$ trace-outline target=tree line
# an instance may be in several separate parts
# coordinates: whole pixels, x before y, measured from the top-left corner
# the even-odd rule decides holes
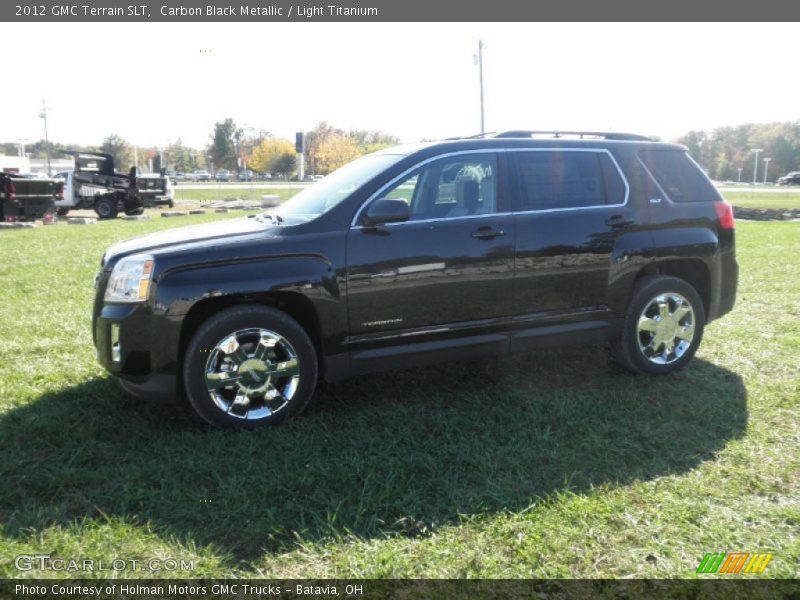
[[[708,132],[700,130],[690,131],[675,141],[685,145],[694,159],[706,170],[712,179],[724,181],[738,181],[741,167],[741,182],[753,182],[755,156],[752,150],[759,149],[757,179],[760,182],[764,180],[765,168],[764,158],[769,158],[768,180],[772,181],[788,172],[800,170],[800,121],[753,124],[753,123],[730,127],[721,127]]]
[[[186,172],[196,169],[227,169],[235,171],[245,168],[286,178],[293,176],[298,168],[294,141],[278,138],[266,130],[239,127],[231,118],[215,123],[208,145],[201,149],[186,146],[180,139],[164,148],[135,147],[117,134],[108,135],[99,146],[84,146],[50,142],[51,157],[63,156],[67,150],[98,151],[113,155],[118,170],[126,170],[136,162],[141,166],[163,157],[163,166],[172,170]],[[686,146],[693,157],[713,179],[735,181],[741,176],[742,182],[753,181],[754,159],[753,149],[759,148],[758,180],[763,181],[765,157],[770,159],[768,177],[770,181],[790,171],[800,170],[800,121],[722,126],[711,131],[697,130],[690,131],[675,141]],[[357,130],[346,131],[321,121],[310,131],[306,132],[304,157],[307,173],[327,174],[359,156],[396,144],[399,140],[396,136],[379,131]],[[44,159],[46,152],[44,139],[25,146],[29,156]],[[0,153],[14,156],[17,152],[17,143],[0,143]]]
[[[294,141],[276,137],[268,130],[239,127],[231,117],[215,123],[207,147],[200,149],[187,146],[179,139],[164,148],[135,146],[117,134],[109,134],[98,147],[50,142],[50,155],[55,158],[64,156],[67,151],[100,152],[113,155],[116,169],[125,171],[135,164],[142,166],[151,164],[179,172],[188,172],[198,169],[218,170],[227,169],[235,172],[245,168],[283,178],[289,178],[297,172],[298,167]],[[379,131],[357,130],[346,131],[323,121],[305,134],[305,171],[312,174],[328,174],[358,157],[399,143],[399,137]],[[33,158],[44,158],[47,152],[44,139],[25,146],[26,153]],[[0,154],[17,155],[18,143],[0,143]]]

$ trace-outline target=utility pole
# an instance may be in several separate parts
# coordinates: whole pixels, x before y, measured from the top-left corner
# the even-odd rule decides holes
[[[753,182],[754,186],[757,182],[757,170],[758,158],[758,154],[764,150],[761,148],[756,148],[758,149],[754,149],[750,150],[755,154],[754,163],[754,167]]]
[[[741,184],[741,177],[743,169],[744,168],[740,167],[739,166],[738,171],[737,183]]]
[[[47,123],[47,111],[45,99],[43,97],[42,102],[42,111],[38,116],[43,119],[46,145],[45,148],[46,152],[47,170],[47,174],[49,177],[52,173],[51,166],[51,161],[48,130]]]
[[[478,49],[478,59],[477,57],[479,72],[480,94],[480,133],[484,135],[485,131],[484,104],[484,92],[483,69],[483,44],[482,40],[479,40]]]
[[[769,163],[772,159],[773,158],[767,157],[763,159],[765,164],[764,179],[763,183],[766,184],[767,182],[767,175]]]

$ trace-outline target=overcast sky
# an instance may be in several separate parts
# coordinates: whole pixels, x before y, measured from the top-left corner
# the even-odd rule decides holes
[[[207,145],[214,122],[231,116],[239,125],[265,129],[286,137],[323,119],[341,128],[378,129],[398,135],[404,141],[472,134],[479,132],[478,68],[472,62],[479,38],[485,41],[486,129],[609,129],[673,138],[689,130],[752,122],[800,119],[800,80],[796,75],[797,29],[796,24],[342,24],[309,23],[163,24],[26,24],[5,24],[0,46],[7,79],[0,102],[2,121],[0,141],[38,140],[44,136],[38,115],[43,96],[48,102],[50,140],[98,145],[107,134],[116,133],[141,146],[165,145],[178,138],[195,147]]]

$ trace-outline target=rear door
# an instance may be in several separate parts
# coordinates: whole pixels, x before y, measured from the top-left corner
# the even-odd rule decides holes
[[[613,155],[606,149],[572,148],[539,148],[509,153],[515,168],[514,218],[517,233],[514,294],[515,310],[520,317],[534,319],[580,319],[607,311],[607,295],[613,248],[618,237],[644,219],[628,201],[629,187]]]

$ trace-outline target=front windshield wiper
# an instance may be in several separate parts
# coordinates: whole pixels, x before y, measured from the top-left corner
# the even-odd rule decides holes
[[[265,212],[261,214],[256,217],[259,221],[263,218],[268,218],[278,225],[284,222],[284,218],[279,215],[272,213]]]

